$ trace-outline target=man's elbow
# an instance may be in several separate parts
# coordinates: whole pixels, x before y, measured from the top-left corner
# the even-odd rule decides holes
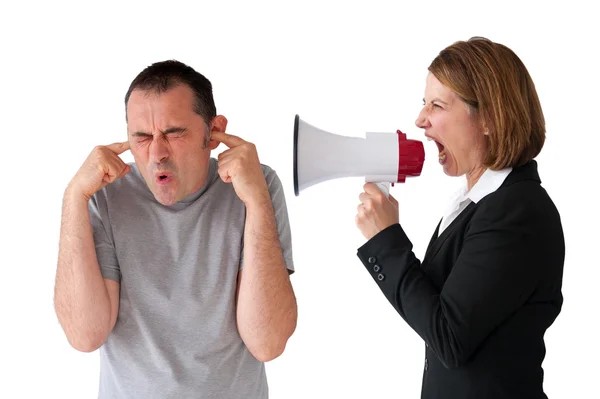
[[[249,348],[252,355],[259,361],[265,363],[273,360],[277,358],[282,355],[285,350],[287,343],[287,338],[281,342],[277,344],[271,343],[263,343],[262,345],[258,345],[253,348]]]
[[[281,333],[279,337],[270,339],[254,345],[248,348],[252,355],[258,360],[262,362],[269,362],[281,356],[285,350],[288,341],[294,332],[296,327],[296,320],[288,327],[287,331]]]
[[[107,337],[102,334],[92,334],[82,337],[67,337],[69,343],[72,347],[78,351],[88,353],[93,352],[100,348],[105,342]]]
[[[271,348],[266,347],[262,348],[257,348],[251,351],[252,355],[259,361],[265,363],[273,360],[280,356],[283,352],[283,349],[275,348]]]
[[[64,331],[68,342],[71,347],[78,351],[88,353],[93,352],[100,348],[105,342],[110,332],[104,331],[94,331],[90,330],[86,331],[76,330],[67,327]]]

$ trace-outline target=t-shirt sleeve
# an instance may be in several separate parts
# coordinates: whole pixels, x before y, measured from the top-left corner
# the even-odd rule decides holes
[[[274,210],[278,233],[280,243],[284,262],[289,274],[293,274],[295,271],[293,259],[291,230],[283,186],[276,172],[268,166],[263,165],[263,170],[270,194]],[[242,243],[240,269],[243,269],[243,241]]]
[[[284,192],[282,184],[278,176],[274,170],[270,169],[265,174],[266,179],[269,189],[273,205],[282,252],[285,264],[290,274],[294,273],[295,269],[294,268],[292,248],[292,241],[290,224]]]
[[[107,204],[105,198],[98,192],[89,200],[88,205],[96,254],[101,273],[104,278],[114,280],[120,283],[121,277],[120,268],[117,259],[112,233],[109,222]]]

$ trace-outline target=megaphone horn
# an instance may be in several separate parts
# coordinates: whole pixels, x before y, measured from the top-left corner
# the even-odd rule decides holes
[[[376,183],[387,196],[389,192],[389,183],[405,183],[406,177],[414,177],[421,175],[425,155],[422,141],[407,139],[405,134],[398,130],[394,133],[367,133],[365,138],[343,136],[331,133],[317,128],[300,119],[299,115],[295,115],[293,156],[294,190],[296,197],[304,189],[327,180],[344,177],[365,177],[365,181]]]

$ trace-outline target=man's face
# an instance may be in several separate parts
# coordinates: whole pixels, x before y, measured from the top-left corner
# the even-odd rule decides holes
[[[178,202],[199,189],[205,184],[208,172],[210,151],[218,146],[217,142],[207,140],[211,129],[200,115],[194,112],[194,94],[189,86],[181,84],[159,94],[155,91],[133,90],[127,104],[128,126],[128,133],[130,148],[137,166],[151,191],[158,202],[167,206]],[[219,130],[225,130],[226,121],[224,117],[217,117],[215,121],[208,121]]]

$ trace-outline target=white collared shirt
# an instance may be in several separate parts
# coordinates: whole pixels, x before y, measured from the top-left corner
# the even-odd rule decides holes
[[[469,192],[466,177],[461,187],[454,195],[451,199],[440,225],[438,236],[442,233],[461,212],[472,202],[476,203],[489,194],[497,190],[502,184],[508,175],[513,169],[509,167],[498,171],[487,169]]]

